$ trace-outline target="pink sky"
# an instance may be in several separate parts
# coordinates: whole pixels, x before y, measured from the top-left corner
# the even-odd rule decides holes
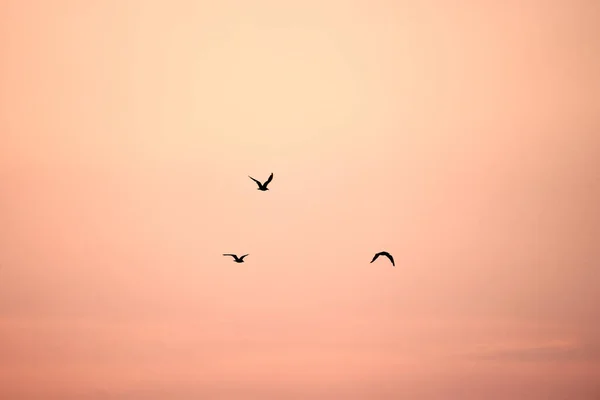
[[[188,399],[443,400],[593,400],[600,398],[599,226],[600,3],[593,0],[350,1],[6,0],[0,3],[0,398],[10,400]],[[396,256],[397,269],[382,260],[369,265],[373,253],[385,249]],[[259,192],[247,174],[262,180],[275,173],[270,192]],[[221,253],[250,253],[245,264],[234,264]]]

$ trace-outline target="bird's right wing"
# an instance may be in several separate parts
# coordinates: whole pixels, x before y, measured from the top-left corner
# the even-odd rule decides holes
[[[386,253],[386,255],[389,259],[391,262],[393,267],[394,266],[395,268],[395,263],[394,259],[392,255],[388,253]]]
[[[266,187],[272,180],[274,175],[272,172],[267,180],[264,184]]]
[[[380,254],[378,253],[376,254],[375,254],[371,262],[372,263],[378,258]]]
[[[223,254],[223,256],[231,256],[235,258],[236,258],[238,257],[234,254]]]
[[[244,255],[243,255],[239,258],[242,260],[247,256],[250,254],[246,254]]]

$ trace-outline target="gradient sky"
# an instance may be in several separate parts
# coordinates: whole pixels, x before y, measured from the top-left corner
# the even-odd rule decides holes
[[[600,398],[600,211],[600,80],[600,2],[594,0],[366,1],[2,0],[0,10],[0,398],[10,400],[188,399],[441,400],[588,400]],[[396,256],[397,269],[382,260],[369,265],[373,253],[385,249]],[[275,172],[270,192],[259,192],[247,174],[262,180]],[[244,264],[234,264],[221,253],[251,253]]]

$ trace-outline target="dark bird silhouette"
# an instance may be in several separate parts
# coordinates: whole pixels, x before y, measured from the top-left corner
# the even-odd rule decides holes
[[[394,267],[395,267],[395,263],[392,255],[389,253],[385,251],[380,252],[376,253],[371,262],[372,263],[380,256],[386,256],[391,262]]]
[[[244,258],[250,254],[246,254],[240,257],[234,254],[223,254],[223,256],[232,256],[234,258],[234,262],[238,263],[242,263],[244,262]]]
[[[258,185],[258,189],[256,190],[265,191],[269,190],[267,187],[270,182],[272,181],[273,177],[273,173],[271,173],[268,179],[263,183],[262,183],[256,179],[250,176],[249,177]]]

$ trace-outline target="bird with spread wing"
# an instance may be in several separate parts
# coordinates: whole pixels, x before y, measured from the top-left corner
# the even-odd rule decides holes
[[[388,258],[391,262],[393,267],[394,266],[395,268],[395,264],[393,256],[389,253],[385,251],[383,251],[375,254],[371,262],[372,263],[380,256],[384,256]]]
[[[231,256],[235,259],[233,261],[237,263],[242,263],[244,262],[244,258],[250,254],[241,255],[243,256],[239,257],[237,255],[233,254],[223,254],[223,256]]]
[[[273,177],[273,173],[271,173],[268,179],[263,183],[262,183],[256,179],[250,176],[249,177],[258,185],[258,189],[256,190],[265,191],[269,190],[267,186],[272,181]]]

